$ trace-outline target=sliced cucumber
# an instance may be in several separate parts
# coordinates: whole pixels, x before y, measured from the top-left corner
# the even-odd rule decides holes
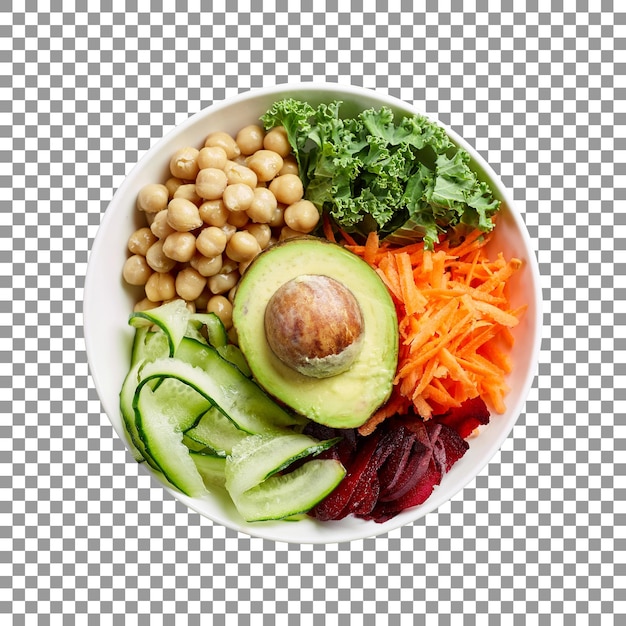
[[[124,426],[128,437],[130,451],[136,461],[141,462],[147,459],[143,443],[140,438],[136,428],[133,401],[136,388],[139,381],[139,371],[144,361],[139,360],[131,368],[127,374],[122,386],[120,394],[120,410]],[[155,467],[150,460],[148,462]]]
[[[212,454],[217,454],[217,451],[188,437],[184,433],[182,440],[184,444],[190,451],[195,452],[203,452],[207,451]]]
[[[207,344],[208,342],[206,337],[202,333],[200,329],[201,325],[195,324],[190,320],[188,324],[187,329],[184,336],[195,340],[201,343]]]
[[[167,335],[159,329],[159,330],[155,332],[149,331],[146,336],[143,348],[142,357],[143,361],[151,362],[159,358],[164,358],[169,356],[170,347]]]
[[[208,447],[224,454],[222,455],[230,454],[234,446],[248,436],[248,433],[240,429],[216,407],[212,407],[203,415],[195,426],[185,432],[187,438],[204,447]]]
[[[136,329],[133,344],[131,360],[131,367],[123,383],[120,395],[120,410],[124,426],[128,436],[130,451],[136,461],[141,462],[145,460],[157,470],[156,464],[146,455],[143,443],[137,432],[133,404],[136,389],[141,377],[141,369],[146,362],[167,356],[169,352],[169,347],[166,335],[162,332],[150,332],[148,326],[143,326]]]
[[[245,492],[286,468],[298,459],[317,454],[335,444],[339,440],[335,439],[320,441],[303,434],[296,433],[279,436],[271,435],[257,435],[248,437],[234,447],[226,463],[226,487],[233,498]]]
[[[212,485],[223,487],[225,483],[225,468],[226,458],[222,456],[218,456],[209,454],[205,454],[191,451],[190,456],[195,464],[198,471],[201,476],[206,487],[210,489]]]
[[[221,319],[214,313],[195,313],[190,316],[189,322],[197,328],[205,325],[209,344],[215,348],[219,348],[225,346],[229,343],[227,332]]]
[[[215,349],[188,338],[184,338],[178,348],[175,359],[157,361],[160,365],[156,367],[152,364],[147,365],[143,372],[145,378],[149,371],[151,377],[160,376],[175,377],[191,385],[213,402],[239,428],[251,434],[276,431],[278,429],[294,427],[303,428],[307,421],[304,417],[290,414],[269,397],[255,382],[245,376],[238,368],[221,357]],[[159,367],[164,367],[167,371],[159,373]]]
[[[136,328],[131,349],[131,368],[145,359],[146,341],[148,335],[150,331],[148,326],[141,326],[143,327]]]
[[[233,344],[229,344],[224,346],[217,348],[218,353],[226,360],[236,366],[246,377],[251,378],[252,374],[247,361],[238,346]]]
[[[187,330],[190,313],[184,301],[177,299],[150,310],[138,312],[134,312],[129,319],[129,323],[136,328],[155,325],[161,328],[166,335],[169,343],[169,352],[170,356],[174,355],[176,350]]]
[[[193,497],[200,497],[206,493],[204,482],[191,456],[188,448],[182,443],[183,433],[172,417],[163,411],[163,405],[156,393],[152,391],[148,385],[141,385],[135,404],[135,418],[137,431],[144,444],[146,453],[155,463],[165,478],[174,486],[187,495]]]
[[[183,432],[195,426],[203,415],[211,408],[212,404],[205,396],[197,392],[194,388],[175,378],[164,378],[157,387],[153,389],[156,399],[160,404],[162,411],[169,416],[179,429]],[[138,393],[136,391],[134,401],[136,405]],[[145,372],[145,366],[142,372],[142,380]]]
[[[256,486],[239,495],[230,494],[239,512],[246,521],[251,522],[292,518],[308,511],[334,490],[344,477],[346,470],[339,461],[332,459],[312,459],[288,474],[273,476]]]

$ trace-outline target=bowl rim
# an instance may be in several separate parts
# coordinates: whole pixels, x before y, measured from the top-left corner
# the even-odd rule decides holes
[[[114,193],[103,214],[89,253],[83,292],[83,335],[89,372],[105,414],[128,450],[128,443],[111,416],[120,412],[118,405],[101,394],[100,370],[94,359],[91,324],[92,312],[90,295],[97,289],[94,260],[100,257],[104,243],[104,233],[116,216],[113,209],[127,191],[133,188],[134,180],[147,162],[160,151],[160,146],[196,124],[206,116],[210,116],[235,104],[241,104],[259,97],[272,97],[276,99],[303,92],[311,92],[320,95],[331,92],[340,92],[349,97],[374,99],[382,106],[386,105],[405,114],[419,114],[433,121],[443,128],[457,145],[466,150],[495,186],[499,197],[508,208],[508,212],[521,236],[524,248],[528,253],[527,263],[533,284],[535,315],[535,334],[530,351],[530,366],[526,372],[515,404],[507,407],[510,423],[495,437],[482,456],[480,463],[475,463],[451,495],[437,499],[437,490],[421,505],[406,510],[383,524],[359,521],[357,530],[350,527],[342,532],[335,526],[329,533],[329,537],[296,538],[280,534],[280,522],[270,526],[258,526],[212,517],[193,499],[160,482],[165,490],[188,507],[215,523],[250,536],[281,542],[299,544],[332,544],[378,536],[419,520],[456,496],[490,464],[512,431],[522,412],[537,372],[542,333],[543,306],[537,252],[521,214],[517,209],[511,190],[503,184],[499,176],[479,151],[447,124],[415,105],[384,92],[357,85],[315,81],[282,82],[272,86],[252,88],[210,104],[191,115],[158,138],[130,170]],[[151,478],[159,479],[150,471]],[[331,99],[342,99],[333,95]],[[324,522],[325,526],[333,523]]]

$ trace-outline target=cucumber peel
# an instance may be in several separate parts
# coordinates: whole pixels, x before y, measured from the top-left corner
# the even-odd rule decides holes
[[[215,314],[190,314],[183,301],[175,301],[149,311],[133,313],[128,320],[135,330],[129,369],[120,392],[120,409],[133,456],[139,462],[146,461],[166,483],[190,497],[204,497],[214,488],[225,488],[242,516],[246,521],[279,520],[296,521],[335,488],[344,477],[345,470],[339,461],[328,459],[305,460],[333,446],[339,439],[320,441],[300,432],[308,420],[283,409],[252,379],[245,358],[236,345],[229,343],[224,325]]]
[[[155,325],[162,329],[168,339],[170,356],[174,356],[177,348],[186,333],[190,314],[184,301],[177,299],[148,311],[133,312],[129,318],[129,324],[137,328]]]
[[[273,475],[265,481],[245,492],[235,496],[231,495],[240,514],[248,522],[288,519],[308,511],[333,491],[345,476],[346,470],[337,459],[311,459],[290,473]]]

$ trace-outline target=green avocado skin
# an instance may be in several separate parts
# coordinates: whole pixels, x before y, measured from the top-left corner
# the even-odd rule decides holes
[[[270,394],[296,412],[316,422],[335,428],[355,428],[361,426],[390,396],[398,358],[398,323],[394,304],[387,289],[375,271],[363,260],[340,245],[312,237],[304,237],[275,244],[260,254],[247,269],[238,286],[233,305],[233,322],[241,349],[257,382]],[[298,373],[278,359],[266,341],[264,321],[267,304],[276,290],[286,282],[305,274],[318,274],[334,278],[350,290],[356,298],[363,316],[363,335],[361,351],[351,367],[342,373],[326,378],[315,378]]]

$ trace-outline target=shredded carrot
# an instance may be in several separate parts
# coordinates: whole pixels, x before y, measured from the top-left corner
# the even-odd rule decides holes
[[[398,314],[400,340],[398,365],[391,398],[359,429],[362,434],[370,433],[386,418],[411,407],[425,419],[458,406],[466,400],[480,396],[495,411],[502,414],[506,409],[504,399],[508,390],[506,378],[512,367],[509,352],[515,339],[510,329],[517,325],[526,308],[510,309],[508,297],[507,282],[523,264],[517,257],[506,261],[502,253],[491,259],[485,249],[491,235],[475,230],[456,246],[446,240],[436,245],[434,250],[425,250],[422,244],[394,247],[379,240],[377,234],[371,232],[364,245],[356,245],[347,240],[347,247],[373,267],[389,290]]]
[[[339,233],[347,245],[353,245],[351,246],[357,245],[356,241],[354,239],[350,234],[341,229],[339,229]]]
[[[330,219],[327,213],[324,213],[322,221],[323,232],[326,239],[336,244],[336,239]]]
[[[377,231],[371,231],[368,236],[366,242],[363,252],[363,257],[366,262],[370,264],[373,264],[379,249],[379,239]]]

